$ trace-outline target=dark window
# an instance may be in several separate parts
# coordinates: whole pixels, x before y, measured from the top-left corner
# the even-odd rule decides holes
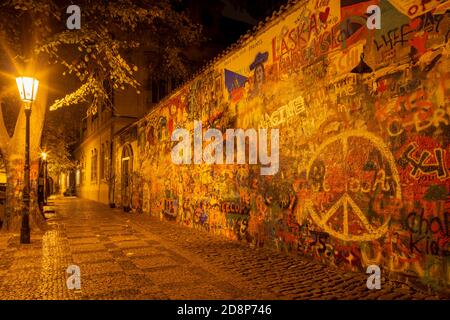
[[[163,99],[167,94],[167,82],[163,80],[162,79],[159,83],[159,100]]]
[[[109,143],[107,140],[106,143],[102,144],[101,148],[100,161],[100,178],[103,179],[108,179],[109,169]]]
[[[152,81],[152,101],[153,103],[157,103],[159,101],[158,86],[158,82],[154,81]]]
[[[100,148],[100,179],[104,179],[104,175],[105,157],[105,146],[103,143]]]
[[[168,85],[167,81],[161,80],[157,81],[152,81],[152,102],[155,103],[159,102],[162,99],[168,94],[168,89],[167,85]]]
[[[85,180],[85,163],[84,154],[81,158],[80,163],[80,184],[83,184]]]
[[[82,135],[84,135],[87,129],[87,120],[85,117],[82,121],[82,128],[81,126]]]
[[[208,12],[204,11],[203,11],[201,15],[201,19],[204,26],[209,27],[211,27],[213,24],[213,20],[211,16]]]
[[[95,149],[91,151],[91,182],[97,182],[97,176],[98,156],[97,149]]]

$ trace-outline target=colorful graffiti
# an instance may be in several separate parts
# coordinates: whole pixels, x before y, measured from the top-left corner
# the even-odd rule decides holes
[[[135,149],[132,209],[236,240],[245,241],[257,246],[272,246],[288,252],[305,255],[334,266],[363,271],[369,264],[377,264],[391,271],[406,274],[432,286],[449,289],[450,281],[449,254],[450,192],[450,131],[449,14],[447,1],[310,0],[290,7],[283,16],[268,23],[266,28],[218,61],[167,99],[144,118],[137,122],[138,132]],[[258,165],[192,164],[174,165],[169,152],[174,145],[170,138],[175,127],[193,130],[194,120],[202,121],[204,130],[216,127],[224,132],[229,128],[280,128],[280,168],[275,176],[261,176]],[[382,16],[381,29],[368,30],[366,10],[369,5],[379,5]],[[118,141],[116,154],[120,157],[124,143]],[[116,177],[121,177],[119,157],[116,162]]]

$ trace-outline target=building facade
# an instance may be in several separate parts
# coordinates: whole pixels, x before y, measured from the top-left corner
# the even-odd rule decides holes
[[[67,179],[66,188],[73,189],[78,196],[108,204],[113,204],[113,188],[115,179],[113,161],[113,139],[115,134],[144,115],[154,104],[151,90],[146,85],[140,93],[133,89],[117,91],[109,90],[109,105],[100,105],[90,111],[82,122],[79,142],[73,153],[78,165],[72,177],[69,173],[62,179]],[[139,66],[136,78],[142,83],[148,83],[148,76],[144,67],[149,53],[142,51],[133,55],[130,62]]]
[[[114,161],[117,148],[114,144],[114,136],[119,135],[118,142],[122,141],[119,133],[126,127],[145,115],[180,84],[180,79],[175,75],[168,75],[164,78],[158,77],[152,77],[148,70],[152,62],[161,60],[161,56],[157,49],[147,48],[127,53],[127,60],[138,67],[137,80],[142,84],[139,95],[134,89],[110,92],[109,106],[99,106],[95,112],[90,112],[83,121],[81,128],[80,140],[73,154],[78,164],[78,168],[72,172],[64,173],[59,179],[60,193],[76,194],[81,197],[114,205],[118,195],[121,202],[128,192],[115,193],[115,189],[123,180],[122,176],[116,174],[115,167],[122,168],[123,163],[128,164],[132,168],[132,161],[118,162]],[[227,16],[224,11],[224,4],[219,3],[213,4],[204,0],[190,0],[183,3],[185,9],[192,20],[205,26],[205,36],[211,39],[200,46],[185,47],[184,54],[192,68],[199,68],[206,61],[225,48],[224,43],[230,43],[232,39],[237,38],[236,32],[242,32],[251,26],[251,22],[245,22],[238,16]],[[129,151],[133,150],[130,144]],[[129,130],[134,130],[132,125]]]
[[[292,3],[216,59],[197,76],[161,102],[149,114],[125,128],[114,137],[115,204],[133,212],[140,212],[258,246],[270,246],[296,254],[301,254],[340,268],[364,272],[368,265],[377,264],[393,275],[410,278],[414,283],[448,290],[450,283],[450,229],[450,143],[449,14],[447,1],[362,1],[352,0],[330,1],[311,0]],[[261,164],[174,164],[171,152],[175,144],[170,138],[176,128],[186,128],[193,135],[194,121],[201,121],[203,129],[216,128],[223,132],[229,128],[279,130],[279,170],[273,175],[260,175]],[[374,28],[376,16],[368,18],[367,9],[376,4],[381,16],[381,28]]]

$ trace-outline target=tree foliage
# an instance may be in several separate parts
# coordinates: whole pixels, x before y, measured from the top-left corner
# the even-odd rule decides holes
[[[48,114],[45,120],[42,136],[42,144],[41,151],[45,152],[48,154],[47,159],[49,175],[55,177],[60,175],[60,174],[76,168],[76,163],[72,157],[72,149],[78,140],[79,124],[85,114],[85,107],[80,106],[56,110]]]
[[[144,71],[152,74],[154,79],[172,74],[181,80],[191,73],[190,65],[183,54],[184,48],[198,44],[202,41],[201,26],[191,22],[176,0],[156,0],[152,1],[130,0],[101,1],[81,0],[75,3],[81,8],[81,30],[69,30],[66,26],[66,22],[70,15],[65,12],[72,1],[52,0],[3,0],[0,4],[0,73],[5,74],[18,74],[12,67],[34,64],[36,68],[47,68],[52,79],[61,79],[63,75],[72,82],[78,83],[71,92],[64,92],[59,96],[55,96],[49,107],[52,111],[68,105],[76,106],[76,113],[71,111],[47,114],[43,134],[43,146],[52,156],[48,158],[55,164],[55,173],[73,165],[69,156],[70,146],[78,132],[77,127],[65,124],[79,124],[79,115],[87,111],[79,106],[88,105],[91,113],[101,104],[108,106],[108,87],[118,90],[131,87],[139,91],[140,84],[135,76],[138,69],[129,53],[140,48],[153,52],[155,57]],[[4,101],[2,108],[5,123],[8,131],[14,131],[19,102],[12,99],[18,93],[10,87],[11,77],[0,77],[0,100]],[[53,69],[49,64],[56,65]],[[51,82],[47,84],[51,88]]]
[[[104,86],[105,81],[109,81],[116,90],[132,87],[138,90],[140,85],[135,76],[137,68],[126,53],[140,47],[149,49],[157,53],[157,58],[147,68],[156,75],[173,74],[180,78],[185,78],[191,71],[183,53],[184,48],[198,44],[201,40],[201,26],[191,22],[186,13],[177,9],[177,0],[156,0],[152,1],[136,0],[97,1],[83,0],[75,2],[81,9],[81,30],[70,30],[66,28],[66,20],[69,16],[65,9],[73,2],[57,0],[5,0],[0,3],[1,20],[0,18],[0,40],[3,47],[14,52],[13,58],[22,63],[27,63],[32,58],[37,61],[43,56],[48,62],[62,65],[65,69],[64,74],[73,75],[81,84],[75,91],[57,99],[50,107],[50,111],[64,106],[89,101],[105,100],[108,96]],[[27,50],[24,40],[24,32],[29,32],[34,44],[31,50]]]

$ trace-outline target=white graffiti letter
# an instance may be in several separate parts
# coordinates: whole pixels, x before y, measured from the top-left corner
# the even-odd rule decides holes
[[[366,13],[370,15],[367,20],[367,28],[370,30],[377,29],[381,29],[381,10],[379,6],[377,5],[370,5],[367,9]]]
[[[367,288],[371,290],[376,289],[378,290],[381,289],[381,271],[378,265],[371,265],[367,267],[366,273],[371,275],[368,277],[366,285],[367,285]]]
[[[67,268],[66,272],[70,275],[67,279],[66,284],[68,289],[71,290],[75,289],[80,290],[81,288],[81,274],[79,266],[75,265],[71,265]]]

